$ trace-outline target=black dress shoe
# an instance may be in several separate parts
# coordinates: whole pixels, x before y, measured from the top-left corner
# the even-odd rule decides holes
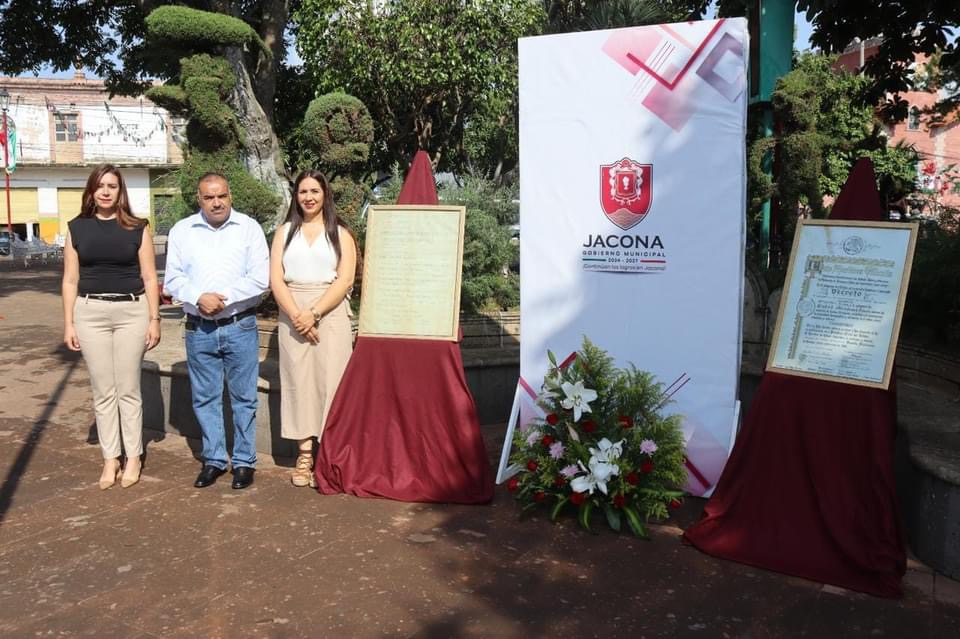
[[[197,478],[194,483],[194,487],[199,488],[203,488],[214,484],[219,476],[225,473],[225,470],[211,465],[204,465]]]
[[[248,487],[253,484],[254,478],[254,473],[255,469],[250,467],[238,467],[233,470],[233,475],[234,477],[231,486],[234,489],[243,489]]]

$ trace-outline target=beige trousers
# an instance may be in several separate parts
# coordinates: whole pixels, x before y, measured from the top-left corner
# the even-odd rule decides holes
[[[124,450],[128,458],[142,454],[142,408],[140,382],[141,365],[145,348],[145,338],[149,321],[149,310],[145,296],[141,295],[138,301],[104,301],[78,297],[74,312],[74,322],[82,353],[91,379],[98,436],[104,459],[112,459],[121,456],[121,436]]]
[[[346,299],[322,318],[317,328],[319,343],[312,344],[296,331],[287,315],[281,311],[278,324],[279,366],[281,386],[281,437],[300,440],[315,436],[319,438],[322,434],[333,399],[352,352],[352,337],[348,303]],[[290,290],[297,304],[302,308],[321,295],[328,286],[288,283]]]

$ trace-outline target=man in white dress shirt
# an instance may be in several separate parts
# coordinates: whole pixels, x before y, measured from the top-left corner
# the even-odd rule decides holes
[[[186,314],[186,350],[194,413],[201,427],[203,467],[194,484],[198,488],[209,486],[232,464],[234,489],[243,489],[252,484],[256,458],[255,441],[259,342],[255,312],[262,295],[269,287],[269,255],[263,231],[254,219],[233,209],[228,181],[221,173],[207,173],[200,178],[198,185],[199,212],[178,222],[169,232],[164,287],[174,297],[182,301]],[[222,405],[224,378],[228,388],[233,418],[234,442],[232,455],[228,457]]]

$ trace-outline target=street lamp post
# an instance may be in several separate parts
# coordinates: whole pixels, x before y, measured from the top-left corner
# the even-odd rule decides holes
[[[0,110],[2,110],[2,128],[4,155],[3,171],[5,182],[5,189],[8,235],[11,246],[14,238],[12,226],[12,218],[10,188],[10,178],[7,169],[9,165],[9,142],[7,122],[7,113],[10,99],[10,95],[5,87],[0,87]]]

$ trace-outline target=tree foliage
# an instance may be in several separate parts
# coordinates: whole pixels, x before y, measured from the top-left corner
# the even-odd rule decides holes
[[[468,313],[491,309],[501,310],[516,307],[519,303],[519,276],[509,268],[519,260],[518,247],[512,243],[509,225],[517,222],[517,209],[514,203],[518,193],[514,187],[498,187],[489,181],[477,178],[469,178],[462,185],[448,184],[440,188],[440,195],[444,203],[466,206],[466,213],[461,297],[461,308]]]
[[[697,19],[703,14],[710,2],[702,0],[540,0],[548,17],[548,31],[556,33],[573,31],[616,28]]]
[[[774,138],[760,138],[755,130],[748,157],[750,208],[756,224],[760,205],[766,199],[777,198],[789,227],[784,229],[786,243],[792,234],[792,224],[799,206],[808,207],[816,217],[824,217],[823,196],[836,196],[854,163],[861,157],[870,157],[874,162],[882,198],[887,203],[900,199],[911,188],[916,169],[916,153],[907,146],[889,147],[882,123],[865,97],[874,82],[867,76],[833,71],[834,57],[806,53],[798,58],[794,69],[780,80],[772,96],[774,112],[779,128]],[[771,149],[775,149],[780,167],[775,182],[761,170],[760,163],[764,154]]]
[[[951,211],[949,216],[944,216],[939,225],[926,225],[922,227],[916,248],[904,314],[904,334],[913,340],[941,345],[950,344],[954,350],[960,340],[960,276],[960,233],[956,225],[956,211]]]
[[[309,72],[317,79],[319,92],[342,91],[357,97],[369,108],[375,124],[377,145],[373,150],[373,166],[383,168],[396,161],[407,164],[418,149],[427,149],[437,170],[493,172],[497,162],[512,167],[516,162],[516,144],[490,145],[501,150],[502,156],[496,160],[482,153],[471,157],[469,152],[487,148],[484,139],[494,139],[515,127],[517,69],[516,39],[540,32],[544,17],[540,6],[527,0],[388,0],[375,6],[365,0],[304,0],[295,17],[298,46]]]
[[[872,3],[866,12],[860,3],[837,0],[797,0],[797,10],[806,12],[806,17],[813,27],[811,43],[828,53],[840,53],[857,38],[861,40],[882,36],[877,54],[866,61],[864,72],[875,80],[867,88],[866,98],[871,105],[885,102],[884,112],[887,117],[901,121],[907,114],[907,103],[900,97],[901,93],[911,90],[912,67],[916,53],[931,55],[940,52],[942,67],[949,73],[955,75],[960,71],[960,49],[954,31],[960,24],[960,4],[954,0],[884,0]],[[946,110],[956,108],[960,97],[953,95],[947,101]]]
[[[251,174],[277,192],[286,191],[283,163],[271,123],[279,65],[285,54],[284,32],[291,11],[300,0],[10,0],[0,3],[0,73],[38,72],[46,65],[59,72],[80,64],[104,79],[110,92],[137,96],[151,87],[158,78],[171,86],[151,93],[163,106],[197,119],[187,132],[196,148],[210,154],[236,142],[233,152]],[[204,72],[182,71],[181,60],[190,59],[207,68]],[[224,59],[230,64],[214,69],[207,60],[191,57],[202,54]],[[226,74],[220,72],[229,67],[233,84],[225,91]],[[210,145],[204,146],[199,136],[201,131],[209,136]]]
[[[291,10],[299,4],[297,0],[86,0],[9,0],[0,4],[0,72],[13,75],[25,72],[39,73],[47,65],[55,71],[68,70],[79,64],[105,79],[111,92],[132,95],[141,93],[156,79],[166,80],[178,75],[178,61],[185,53],[184,46],[167,47],[147,42],[146,16],[157,9],[155,29],[169,27],[170,35],[178,33],[189,39],[190,51],[201,52],[196,48],[198,41],[221,46],[245,44],[263,54],[263,61],[258,54],[248,59],[265,111],[271,113],[278,61],[284,58],[285,44],[282,37]],[[218,22],[191,20],[184,13],[166,14],[167,5],[223,14]]]

